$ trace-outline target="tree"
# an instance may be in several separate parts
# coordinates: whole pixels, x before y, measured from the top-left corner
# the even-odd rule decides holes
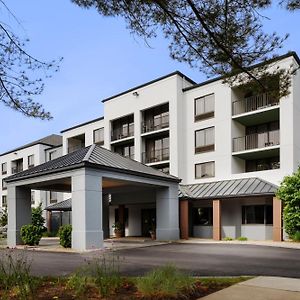
[[[48,62],[44,62],[30,55],[25,49],[26,44],[28,40],[24,41],[12,31],[11,27],[3,22],[0,21],[0,102],[9,107],[26,115],[26,116],[48,120],[52,118],[51,114],[45,110],[41,104],[33,101],[33,97],[41,95],[44,89],[44,78],[51,77],[51,73],[58,71],[58,62],[54,61]],[[0,0],[0,6],[8,11],[17,23],[19,24],[18,20],[10,10],[4,1],[5,0]]]
[[[42,208],[42,204],[40,203],[36,208],[32,208],[32,225],[36,226],[41,234],[44,231],[45,227],[44,228],[45,220],[45,219],[42,214],[43,212]]]
[[[300,167],[297,172],[296,172],[290,176],[286,176],[281,183],[276,195],[280,199],[282,200],[284,205],[283,214],[284,219],[285,229],[288,235],[293,239],[300,231]]]
[[[296,71],[294,66],[287,70],[275,68],[270,72],[266,64],[261,64],[256,68],[250,68],[253,64],[265,62],[275,56],[275,52],[282,47],[288,36],[280,37],[275,33],[268,34],[263,31],[263,10],[278,2],[269,0],[170,0],[70,0],[83,8],[95,8],[102,16],[116,16],[123,17],[126,21],[129,29],[134,33],[147,39],[156,36],[159,28],[170,41],[169,47],[172,58],[198,68],[209,76],[216,75],[224,77],[224,81],[232,85],[240,85],[251,82],[254,88],[262,92],[272,89],[263,78],[273,77],[280,78],[279,97],[286,96],[289,92],[291,75]],[[299,0],[283,0],[278,3],[284,8],[291,10],[295,10],[300,8]]]
[[[0,226],[3,227],[7,225],[8,223],[8,216],[7,209],[6,206],[2,212],[2,214],[0,218]]]

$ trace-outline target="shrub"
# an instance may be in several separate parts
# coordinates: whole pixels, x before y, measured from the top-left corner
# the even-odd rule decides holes
[[[24,244],[32,246],[37,245],[38,245],[41,239],[42,235],[41,231],[39,230],[41,229],[34,225],[29,224],[31,225],[25,225],[21,227],[21,237]]]
[[[138,278],[136,284],[138,290],[142,295],[144,297],[151,297],[155,298],[164,297],[180,297],[183,292],[187,290],[194,290],[194,279],[181,272],[175,267],[172,265],[165,265],[167,266],[160,267],[147,274],[146,276]]]
[[[237,240],[240,241],[246,241],[249,239],[246,237],[240,236],[242,237],[238,237]]]
[[[36,208],[32,208],[32,225],[36,226],[41,233],[42,234],[45,230],[44,223],[45,225],[45,220],[42,214],[43,212],[42,208],[42,204],[40,203]]]
[[[89,277],[85,276],[79,272],[76,273],[70,276],[67,282],[67,287],[75,291],[76,297],[77,298],[84,298],[85,293],[87,292],[88,286],[88,278]]]
[[[31,262],[25,254],[25,252],[15,252],[11,250],[7,251],[1,251],[0,256],[0,288],[4,293],[4,299],[7,293],[7,299],[10,299],[8,294],[11,289],[15,287],[15,290],[18,295],[18,299],[28,299],[30,295],[32,299],[34,299],[33,295],[36,287],[38,283],[37,279],[30,275]]]
[[[100,295],[103,297],[107,297],[113,293],[119,288],[120,288],[122,284],[122,280],[121,275],[119,269],[119,257],[117,257],[113,254],[112,256],[107,256],[103,255],[101,259],[96,259],[91,263],[92,268],[92,272],[95,279],[95,283],[99,290]]]
[[[222,239],[225,241],[232,241],[234,239],[230,237],[226,237]]]
[[[2,213],[1,217],[0,218],[0,226],[3,227],[7,225],[8,223],[8,217],[7,208],[5,208]]]
[[[300,231],[298,231],[294,234],[293,239],[295,242],[300,242]]]
[[[65,225],[60,227],[58,233],[60,240],[60,245],[64,247],[65,248],[71,248],[71,242],[72,230],[72,226],[70,225]]]
[[[284,223],[285,230],[289,236],[289,237],[293,238],[297,231],[300,231],[300,195],[299,191],[300,187],[300,167],[297,172],[296,172],[290,176],[286,176],[281,183],[279,188],[276,194],[277,197],[283,201],[284,207],[283,211]]]

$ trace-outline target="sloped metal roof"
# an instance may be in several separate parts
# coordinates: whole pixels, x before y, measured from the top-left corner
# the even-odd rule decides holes
[[[278,187],[275,185],[259,178],[245,178],[241,179],[236,179],[221,181],[211,182],[198,184],[186,185],[180,185],[179,190],[179,198],[200,199],[214,199],[229,198],[250,196],[261,195],[274,195]]]
[[[57,203],[50,205],[45,208],[45,210],[50,211],[71,211],[72,209],[72,200],[70,197],[69,199],[61,201]]]
[[[54,134],[50,135],[35,141],[17,148],[11,150],[1,154],[0,155],[1,156],[24,149],[30,147],[34,146],[38,144],[42,144],[47,146],[56,147],[62,145],[62,136]]]
[[[86,167],[103,169],[107,169],[123,173],[132,174],[140,176],[150,177],[163,180],[179,182],[181,180],[174,176],[166,174],[158,170],[128,158],[126,158],[118,154],[94,144],[53,160],[13,175],[5,179],[6,182],[10,182],[34,177],[54,173],[73,169],[82,167]]]

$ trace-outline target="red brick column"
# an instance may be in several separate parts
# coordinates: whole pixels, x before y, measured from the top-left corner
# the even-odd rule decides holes
[[[119,220],[120,224],[124,225],[123,226],[123,230],[122,235],[124,238],[125,234],[125,205],[119,205],[118,209],[119,215]]]
[[[189,237],[189,201],[186,199],[179,201],[180,209],[180,235],[181,239],[188,239]]]
[[[273,241],[282,241],[283,239],[282,216],[282,201],[279,199],[275,197],[273,197]]]
[[[221,240],[222,237],[221,232],[221,200],[213,200],[213,239],[216,240]]]

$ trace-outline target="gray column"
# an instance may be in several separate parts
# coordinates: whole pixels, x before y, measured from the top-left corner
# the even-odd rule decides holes
[[[83,169],[76,172],[72,177],[72,248],[78,250],[82,251],[90,249],[98,249],[103,247],[102,213],[102,177]]]
[[[179,240],[179,211],[178,188],[178,184],[170,184],[169,188],[158,189],[156,193],[156,220],[157,224],[156,233],[156,239],[161,241],[166,240]]]
[[[23,225],[31,224],[32,220],[31,219],[31,191],[29,188],[12,186],[8,185],[8,222],[7,243],[8,247],[14,247],[19,244],[23,244],[20,235],[20,230]]]

